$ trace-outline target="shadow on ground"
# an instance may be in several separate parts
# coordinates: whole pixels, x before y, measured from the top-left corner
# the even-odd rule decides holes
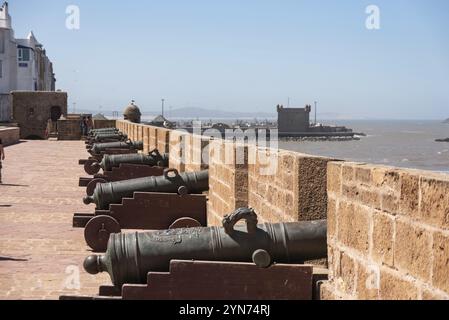
[[[21,262],[26,262],[30,260],[27,259],[23,259],[8,257],[4,257],[0,256],[0,261],[4,261]]]

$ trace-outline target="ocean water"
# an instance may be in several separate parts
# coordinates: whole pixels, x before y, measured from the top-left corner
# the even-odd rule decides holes
[[[441,142],[435,142],[435,139],[449,138],[449,124],[444,124],[439,121],[396,121],[386,120],[366,121],[362,120],[358,121],[325,121],[326,124],[333,124],[344,125],[352,129],[356,132],[364,132],[368,137],[361,137],[361,141],[279,141],[279,148],[308,154],[333,157],[338,159],[400,167],[444,172],[449,173],[449,143]]]

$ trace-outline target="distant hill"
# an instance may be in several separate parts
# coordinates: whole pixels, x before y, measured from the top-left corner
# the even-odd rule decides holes
[[[443,123],[448,124],[449,124],[449,118],[444,121],[443,122]]]
[[[277,119],[277,111],[269,112],[259,112],[255,111],[251,112],[237,111],[229,111],[214,109],[209,109],[194,107],[186,107],[184,108],[180,108],[169,110],[166,107],[165,114],[166,118],[175,120],[180,118],[189,119],[194,119],[198,118],[205,119],[257,119],[262,120],[266,119],[273,120]],[[352,115],[328,112],[326,113],[318,113],[318,120],[338,120],[359,119]],[[147,120],[151,120],[160,114],[160,110],[141,108],[143,119]],[[95,111],[87,109],[77,109],[76,111],[80,113],[93,114],[98,114],[98,110]],[[100,112],[109,118],[113,115],[113,110],[103,110]],[[120,118],[122,116],[122,112],[118,110]],[[311,113],[311,120],[313,120],[314,115]]]
[[[184,108],[180,108],[171,110],[165,109],[165,116],[168,118],[187,118],[191,119],[200,118],[231,119],[242,118],[256,118],[263,119],[268,118],[268,119],[277,117],[277,113],[261,112],[249,112],[227,111],[220,110],[214,109],[207,109],[192,107],[188,107]],[[146,110],[142,108],[141,110],[144,117],[149,118],[155,117],[162,112],[158,110]],[[76,111],[80,113],[92,114],[93,113],[98,113],[98,110],[94,112],[88,109],[77,109]],[[109,117],[111,116],[113,111],[109,110],[102,110],[102,113]],[[119,111],[120,117],[121,115],[121,111]]]

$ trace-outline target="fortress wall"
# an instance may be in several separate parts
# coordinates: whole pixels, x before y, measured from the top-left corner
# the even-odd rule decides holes
[[[266,176],[261,169],[266,169],[269,163],[263,156],[268,150],[238,145],[219,139],[205,139],[208,146],[210,185],[208,208],[209,225],[220,225],[223,216],[242,206],[252,206],[264,222],[294,221],[324,218],[327,211],[330,279],[321,286],[322,299],[449,299],[449,175],[429,172],[338,161],[281,150],[277,153],[278,159],[275,174]],[[177,132],[149,126],[149,140],[169,149],[173,167],[179,165],[175,158],[179,151],[172,144],[180,139]],[[188,134],[186,140],[186,150],[192,150],[192,139],[199,139]],[[199,168],[185,164],[183,170],[195,170]],[[240,164],[236,159],[243,154],[244,161]],[[125,130],[132,130],[133,124],[126,124]],[[164,144],[167,134],[171,143]]]
[[[115,120],[95,120],[95,118],[93,121],[94,125],[94,129],[110,128],[115,126],[116,122]],[[79,125],[78,126],[79,128]]]
[[[82,136],[80,128],[80,120],[78,119],[61,119],[57,121],[58,135],[58,140],[62,141],[67,140],[73,140],[77,141],[81,140]]]
[[[51,117],[52,108],[57,107],[63,116],[67,116],[67,92],[51,92],[29,91],[13,91],[11,94],[11,99],[13,115],[13,122],[19,123],[21,138],[26,139],[32,137],[37,137],[44,139],[48,121]]]
[[[322,287],[322,296],[326,299],[344,298],[357,299],[449,299],[449,175],[346,162],[342,163],[333,162],[328,165],[328,234],[330,281]]]
[[[16,127],[0,127],[0,138],[3,142],[3,146],[7,146],[18,143],[20,139],[20,128]]]

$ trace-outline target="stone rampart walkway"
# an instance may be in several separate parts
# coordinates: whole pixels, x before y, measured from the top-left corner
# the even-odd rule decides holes
[[[90,254],[83,237],[83,229],[72,229],[73,212],[91,212],[94,208],[85,206],[82,202],[82,197],[85,191],[77,185],[79,177],[85,175],[83,168],[78,165],[78,160],[88,157],[83,142],[28,141],[6,148],[7,159],[3,164],[3,185],[0,185],[0,299],[57,299],[62,294],[79,295],[91,295],[98,294],[98,287],[103,284],[111,284],[108,275],[91,276],[84,272],[82,265],[84,258]]]

